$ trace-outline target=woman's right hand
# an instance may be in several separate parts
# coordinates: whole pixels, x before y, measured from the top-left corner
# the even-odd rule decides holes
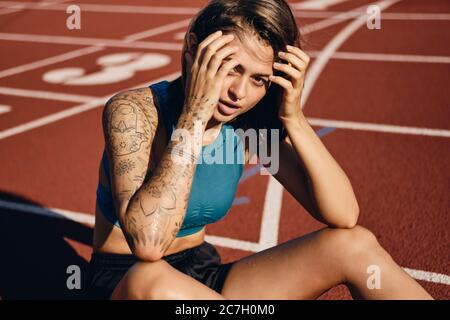
[[[189,112],[196,113],[198,118],[206,123],[212,116],[220,98],[223,82],[230,70],[235,67],[238,63],[235,59],[231,59],[224,63],[222,63],[225,58],[238,51],[238,47],[230,46],[225,45],[234,39],[233,34],[222,35],[221,31],[210,35],[201,42],[197,48],[195,59],[190,70],[188,70],[186,83],[187,89],[187,95],[184,102],[183,113]]]

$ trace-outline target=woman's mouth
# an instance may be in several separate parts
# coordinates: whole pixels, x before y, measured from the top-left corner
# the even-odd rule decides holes
[[[218,102],[219,107],[218,108],[220,112],[226,115],[231,115],[237,112],[240,108],[240,107],[233,106],[219,100],[219,104]]]

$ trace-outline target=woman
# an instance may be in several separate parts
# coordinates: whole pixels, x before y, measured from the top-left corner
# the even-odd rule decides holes
[[[359,212],[358,204],[347,176],[328,152],[307,122],[299,107],[309,57],[301,49],[298,28],[288,5],[282,0],[217,0],[211,2],[193,19],[186,34],[182,55],[183,75],[172,82],[163,81],[146,88],[121,92],[107,102],[103,114],[105,149],[99,174],[93,254],[90,264],[90,292],[94,298],[133,299],[314,299],[331,287],[343,283],[349,287],[354,298],[375,299],[430,299],[430,295],[395,263],[370,231],[356,224]],[[236,162],[228,164],[198,162],[216,151],[234,152],[247,163],[253,155],[261,157],[264,144],[279,147],[279,167],[271,173],[313,216],[328,227],[224,265],[214,246],[204,241],[205,225],[220,220],[230,209],[244,164]],[[282,130],[278,139],[260,138],[257,150],[241,139],[233,129],[264,129]],[[367,285],[367,269],[373,265],[380,269],[381,287],[374,289]],[[225,128],[235,133],[231,135],[224,134]]]

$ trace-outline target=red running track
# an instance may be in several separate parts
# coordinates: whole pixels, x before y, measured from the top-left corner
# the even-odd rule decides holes
[[[101,105],[115,92],[173,77],[180,71],[179,52],[187,22],[205,1],[166,1],[167,8],[156,13],[147,1],[128,1],[125,8],[122,0],[109,1],[93,7],[91,1],[78,1],[82,11],[82,30],[68,30],[65,23],[67,2],[38,8],[31,2],[20,1],[27,6],[14,12],[10,7],[15,1],[0,1],[0,209],[2,250],[5,260],[0,269],[0,296],[5,299],[19,297],[51,297],[76,298],[78,293],[70,292],[65,288],[66,268],[70,265],[85,267],[91,253],[92,227],[99,160],[103,149],[101,126]],[[382,11],[381,30],[369,30],[363,23],[332,51],[330,47],[356,17],[338,18],[340,13],[365,10],[371,1],[332,1],[324,8],[302,9],[301,4],[291,1],[299,24],[305,33],[305,50],[312,58],[308,76],[314,77],[304,111],[326,146],[349,176],[360,205],[360,224],[370,229],[396,261],[410,272],[437,299],[449,299],[449,170],[449,97],[447,88],[450,81],[450,4],[446,1],[397,1]],[[271,246],[311,232],[324,226],[311,218],[289,193],[283,191],[272,193],[266,200],[266,191],[271,182],[268,176],[252,174],[251,166],[247,166],[246,179],[239,185],[236,202],[225,219],[207,227],[207,240],[216,244],[224,263],[250,255],[262,245]],[[102,62],[111,54],[131,54],[146,55],[156,61],[153,69],[135,72],[131,76],[105,83],[75,85],[54,71],[66,68],[79,68],[83,74],[80,78],[103,71]],[[351,299],[348,291],[343,285],[326,292],[320,299]],[[265,201],[276,201],[281,197],[280,212],[264,212]]]

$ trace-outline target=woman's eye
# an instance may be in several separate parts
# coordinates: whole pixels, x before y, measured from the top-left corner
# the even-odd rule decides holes
[[[268,85],[268,81],[263,78],[254,78],[254,80],[256,84],[256,86],[261,87],[267,85]],[[236,67],[235,67],[231,69],[230,68],[229,74],[235,74],[239,73],[236,69]]]
[[[255,80],[257,80],[256,82],[258,86],[262,86],[266,84],[266,81],[264,79],[260,78],[256,78]]]

